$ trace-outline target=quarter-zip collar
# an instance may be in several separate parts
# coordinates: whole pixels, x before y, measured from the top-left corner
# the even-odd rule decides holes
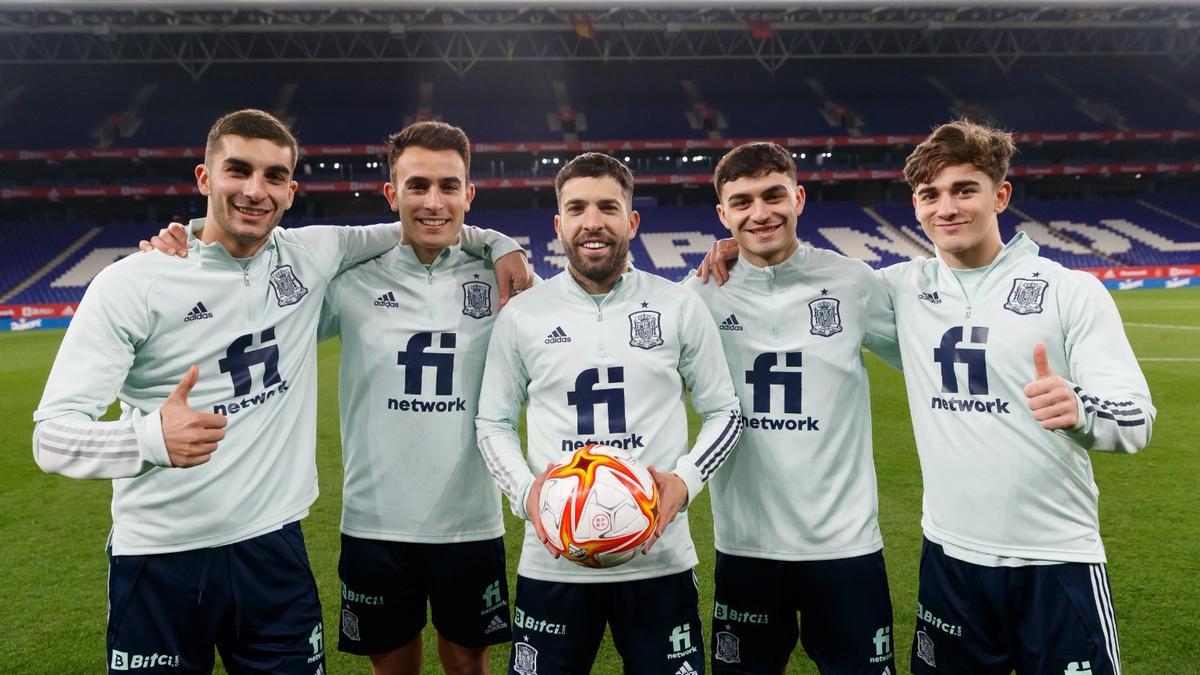
[[[788,258],[776,265],[761,267],[755,266],[739,254],[737,262],[730,270],[730,281],[754,291],[769,294],[774,292],[779,287],[801,282],[806,278],[806,271],[811,253],[811,247],[800,245]]]
[[[617,302],[630,293],[630,289],[634,286],[634,275],[639,272],[630,264],[625,272],[620,275],[612,288],[606,295],[600,306],[602,308],[611,302]],[[595,307],[595,302],[590,294],[576,280],[569,270],[564,270],[562,274],[566,277],[564,283],[569,293]]]
[[[204,266],[227,267],[235,265],[239,269],[248,271],[261,265],[260,261],[266,260],[268,265],[274,267],[280,264],[276,239],[277,228],[272,231],[267,240],[253,255],[247,258],[234,258],[220,242],[206,243],[202,242],[198,237],[190,237],[189,244],[190,256],[195,255],[199,265]],[[197,218],[189,222],[189,234],[203,229],[205,218]]]

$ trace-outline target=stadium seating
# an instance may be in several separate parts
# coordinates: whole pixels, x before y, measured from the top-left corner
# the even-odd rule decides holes
[[[49,262],[91,228],[91,224],[79,222],[35,223],[25,222],[0,223],[0,252],[4,253],[0,261],[0,294],[12,289]],[[73,292],[78,296],[79,288]]]
[[[1129,199],[1088,201],[1027,201],[1000,215],[1001,236],[1006,240],[1022,229],[1040,245],[1043,254],[1071,268],[1194,263],[1200,259],[1200,229]],[[797,232],[803,242],[864,260],[873,267],[881,267],[922,255],[932,255],[932,248],[913,219],[911,204],[882,204],[867,209],[845,202],[808,202]],[[713,239],[728,236],[711,206],[645,206],[638,206],[642,217],[639,235],[629,247],[635,266],[675,280],[681,279],[699,263]],[[154,231],[159,224],[113,224],[11,301],[15,303],[67,302],[80,299],[86,283],[101,267],[133,251],[138,241]],[[82,223],[9,223],[0,225],[0,282],[10,289],[75,240],[89,226]],[[554,235],[552,209],[475,210],[470,213],[470,223],[506,232],[527,247],[536,271],[545,278],[562,271],[566,261]],[[358,225],[377,221],[369,216],[341,219],[322,218],[319,222]],[[312,218],[287,218],[286,226],[295,227],[318,222]],[[1196,204],[1195,196],[1183,195],[1178,202]]]
[[[258,107],[277,113],[291,122],[304,144],[378,144],[386,134],[421,116],[443,119],[467,128],[475,141],[562,141],[565,135],[551,127],[562,103],[579,116],[578,139],[587,140],[706,138],[709,133],[696,118],[707,107],[712,129],[725,138],[867,134],[918,134],[970,107],[1013,130],[1050,132],[1131,129],[1190,129],[1200,127],[1200,105],[1186,94],[1198,84],[1190,74],[1141,72],[1130,65],[1099,69],[1084,61],[1053,64],[1018,62],[1007,72],[982,62],[876,64],[872,63],[788,63],[772,74],[754,63],[670,64],[563,64],[534,75],[508,64],[481,64],[460,77],[441,67],[382,66],[344,67],[280,66],[255,70],[215,67],[196,82],[169,68],[62,70],[54,80],[19,73],[6,78],[5,86],[24,88],[0,120],[0,148],[89,148],[101,143],[95,130],[121,126],[104,142],[119,147],[195,146],[217,115],[239,107]],[[62,91],[73,92],[65,106]]]

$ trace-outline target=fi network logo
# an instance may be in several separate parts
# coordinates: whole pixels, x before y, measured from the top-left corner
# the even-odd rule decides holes
[[[485,611],[489,611],[495,608],[501,603],[500,583],[498,580],[487,586],[482,596],[482,599],[485,606]]]
[[[404,394],[421,395],[424,369],[428,367],[435,369],[435,395],[443,396],[452,394],[454,359],[453,351],[456,345],[456,334],[452,332],[441,333],[439,337],[439,346],[444,352],[427,352],[433,342],[433,332],[415,333],[409,340],[405,350],[397,351],[397,365],[405,367]]]
[[[1084,661],[1068,663],[1063,675],[1092,675],[1092,670],[1090,665],[1090,661]]]
[[[584,370],[577,376],[574,390],[567,392],[567,403],[577,409],[577,434],[596,434],[595,418],[597,406],[604,406],[607,414],[608,433],[625,433],[626,426],[623,367],[618,366],[604,368],[607,378],[607,384],[616,386],[600,388],[600,369],[594,368]]]
[[[758,355],[754,362],[753,369],[746,371],[745,380],[753,389],[753,408],[755,413],[767,413],[771,411],[771,387],[783,387],[784,413],[801,413],[802,389],[802,375],[799,370],[802,365],[802,352],[788,352],[783,354],[786,368],[792,368],[797,370],[774,370],[778,364],[780,354],[769,352]]]
[[[973,395],[988,393],[988,385],[984,346],[988,341],[989,327],[975,327],[971,329],[969,343],[980,347],[958,346],[964,341],[964,326],[954,326],[944,333],[940,342],[940,346],[934,349],[934,361],[940,365],[942,385],[941,393],[960,393],[956,368],[956,364],[965,364],[968,383],[968,392]]]
[[[672,651],[678,653],[690,649],[692,645],[690,633],[690,624],[683,624],[673,628],[672,632],[669,638],[671,645]]]
[[[878,628],[873,638],[873,642],[876,652],[875,656],[869,660],[873,663],[880,663],[886,661],[892,657],[892,630],[891,626],[887,626]]]
[[[259,349],[249,349],[254,341],[254,333],[239,336],[227,349],[226,356],[218,361],[220,372],[230,374],[234,388],[234,396],[248,395],[252,387],[251,366],[263,365],[263,387],[270,387],[281,383],[281,378],[278,371],[279,351],[277,344],[267,344],[275,341],[274,326],[263,331],[259,337]]]

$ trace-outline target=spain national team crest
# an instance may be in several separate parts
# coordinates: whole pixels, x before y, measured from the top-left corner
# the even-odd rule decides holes
[[[463,314],[478,319],[492,315],[491,300],[491,288],[488,283],[476,280],[463,283]]]
[[[308,291],[296,276],[290,265],[281,265],[270,273],[270,282],[276,293],[278,306],[285,306],[297,303],[306,295]]]
[[[811,328],[810,332],[815,335],[826,337],[842,332],[843,328],[840,313],[840,302],[837,298],[822,297],[809,302]]]
[[[1040,279],[1031,279],[1015,278],[1004,308],[1020,315],[1026,315],[1042,312],[1045,293],[1048,287],[1048,281]]]
[[[350,640],[357,641],[361,640],[358,617],[348,609],[343,608],[341,617],[342,621],[342,633]]]
[[[931,667],[936,667],[936,661],[934,653],[934,643],[927,633],[919,629],[916,634],[916,655]]]
[[[630,346],[648,350],[663,344],[661,325],[661,315],[658,311],[647,310],[635,311],[629,315],[630,327]]]
[[[729,663],[740,663],[740,639],[734,634],[727,631],[721,631],[716,633],[716,642],[714,654],[714,659]]]
[[[513,647],[514,651],[513,668],[518,675],[537,675],[537,660],[538,650],[531,645],[525,642],[516,642]]]

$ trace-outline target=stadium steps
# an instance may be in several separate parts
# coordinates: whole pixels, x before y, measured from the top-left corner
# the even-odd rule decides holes
[[[36,283],[75,253],[81,249],[104,230],[101,226],[96,226],[81,235],[78,239],[24,280],[0,296],[0,304],[6,303],[10,299]]]
[[[1092,254],[1114,266],[1124,266],[1128,263],[1098,250],[1088,242],[1082,240],[1068,232],[1052,226],[1046,222],[1010,204],[1008,209],[1019,216],[1027,222],[1038,225],[1051,235],[1065,242],[1085,248]]]
[[[1200,229],[1200,222],[1195,221],[1175,213],[1167,209],[1163,208],[1144,200],[1134,200],[1137,204],[1174,220],[1195,228]]]
[[[897,227],[881,215],[872,207],[862,207],[862,209],[870,218],[881,226],[886,231],[895,233],[918,248],[927,251],[929,256],[933,256],[933,251],[927,240],[915,238],[907,229]]]

